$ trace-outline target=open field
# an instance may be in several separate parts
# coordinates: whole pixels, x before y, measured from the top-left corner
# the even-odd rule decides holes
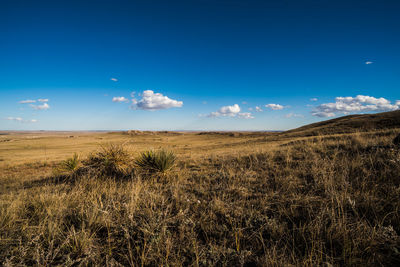
[[[400,267],[400,63],[400,0],[171,0],[52,0],[0,0],[0,267],[44,266],[77,267],[176,267],[337,267]]]
[[[168,132],[129,134],[125,132],[105,133],[74,132],[2,133],[0,137],[0,261],[5,266],[35,265],[44,266],[62,265],[71,266],[85,265],[112,266],[257,266],[317,266],[345,265],[354,266],[393,266],[400,263],[400,149],[391,142],[400,132],[400,128],[384,129],[312,136],[290,133],[180,133]],[[178,158],[175,167],[164,173],[145,172],[133,163],[141,151],[152,149],[164,148],[174,152]],[[129,154],[114,164],[121,164],[121,170],[106,174],[91,167],[85,161],[93,152],[112,143],[120,145]],[[61,162],[77,152],[81,160],[76,171],[66,174],[58,171]]]

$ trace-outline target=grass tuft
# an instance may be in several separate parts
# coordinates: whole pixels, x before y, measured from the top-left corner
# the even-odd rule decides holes
[[[80,165],[80,161],[79,157],[77,153],[73,153],[75,154],[71,157],[61,162],[60,166],[59,166],[58,170],[63,173],[73,173],[77,171]]]
[[[137,159],[135,160],[135,164],[142,169],[152,172],[157,172],[164,173],[169,170],[173,167],[176,161],[176,157],[174,153],[172,151],[168,151],[163,149],[155,151],[151,150],[145,151],[141,153]]]
[[[121,145],[115,144],[109,144],[101,147],[101,149],[94,153],[90,154],[88,158],[82,163],[90,169],[91,174],[96,174],[99,176],[110,176],[114,177],[119,176],[124,176],[128,174],[132,170],[131,161],[131,156],[129,152]]]

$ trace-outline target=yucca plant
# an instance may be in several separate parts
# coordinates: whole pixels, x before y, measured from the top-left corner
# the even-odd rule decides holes
[[[173,167],[176,161],[176,157],[174,153],[171,151],[167,151],[163,149],[155,151],[156,150],[151,150],[145,151],[140,154],[138,158],[136,158],[135,163],[137,166],[147,171],[164,173],[169,170]]]
[[[79,157],[77,153],[73,153],[75,154],[71,157],[61,162],[59,169],[61,172],[65,172],[72,173],[76,171],[79,167],[80,163]]]
[[[130,167],[131,163],[131,157],[129,153],[122,145],[113,144],[109,144],[105,146],[102,146],[100,150],[96,152],[89,155],[88,159],[83,162],[85,166],[89,168],[92,171],[96,172],[100,175],[113,176],[120,176],[125,174]]]

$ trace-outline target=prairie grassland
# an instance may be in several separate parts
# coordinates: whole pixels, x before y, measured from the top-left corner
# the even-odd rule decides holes
[[[392,140],[400,131],[393,129],[357,133],[293,138],[277,133],[214,134],[182,133],[164,133],[133,135],[122,133],[32,133],[0,135],[0,261],[5,266],[37,265],[42,266],[64,265],[129,266],[313,266],[321,265],[372,266],[392,266],[400,264],[400,149],[392,145]],[[176,167],[165,173],[146,172],[133,164],[143,150],[159,148],[171,150],[177,155]],[[109,143],[117,144],[123,151],[111,160],[103,160],[95,151]],[[80,158],[78,169],[66,174],[59,171],[63,160],[71,157],[77,152]],[[98,168],[105,161],[111,172]]]

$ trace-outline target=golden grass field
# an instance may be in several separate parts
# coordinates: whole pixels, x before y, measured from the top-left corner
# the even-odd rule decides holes
[[[204,156],[215,153],[230,153],[233,151],[250,150],[254,149],[252,142],[269,135],[273,135],[273,133],[241,133],[242,138],[225,138],[230,135],[212,134],[208,134],[202,135],[198,133],[170,132],[149,132],[137,135],[130,135],[125,132],[112,132],[108,133],[96,132],[23,132],[19,133],[12,133],[5,135],[0,135],[0,142],[1,146],[0,157],[0,163],[9,165],[38,161],[39,162],[52,162],[62,160],[76,152],[85,156],[102,145],[110,143],[116,143],[123,144],[127,149],[133,153],[141,151],[145,149],[162,147],[174,150],[177,154],[191,157]]]
[[[400,149],[392,144],[393,138],[400,133],[400,128],[342,134],[311,136],[280,133],[237,133],[151,132],[136,134],[124,132],[3,132],[0,136],[0,264],[7,266],[276,266],[392,266],[400,264]],[[142,151],[161,148],[172,151],[178,156],[175,166],[165,173],[149,172],[141,169],[133,163]],[[113,162],[117,171],[107,174],[89,164],[87,159],[102,147],[109,150],[111,144],[117,145],[127,153]],[[60,172],[61,163],[75,153],[79,155],[79,168],[70,172]]]

